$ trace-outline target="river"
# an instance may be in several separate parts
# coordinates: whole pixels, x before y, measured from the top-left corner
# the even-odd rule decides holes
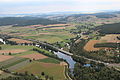
[[[72,69],[73,69],[76,62],[72,59],[72,57],[61,52],[54,52],[58,57],[63,59],[66,60],[69,65],[69,68]]]

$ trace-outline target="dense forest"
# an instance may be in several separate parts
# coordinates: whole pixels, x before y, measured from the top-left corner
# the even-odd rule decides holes
[[[102,64],[91,62],[91,66],[85,66],[79,63],[76,64],[74,70],[74,79],[72,80],[120,80],[120,72],[116,70],[113,68],[109,68],[107,67],[103,64]]]
[[[60,24],[64,22],[60,22],[52,20],[40,18],[30,17],[6,17],[4,18],[0,18],[0,26],[12,25],[17,26],[22,26],[35,25],[41,24],[42,25],[56,24]]]

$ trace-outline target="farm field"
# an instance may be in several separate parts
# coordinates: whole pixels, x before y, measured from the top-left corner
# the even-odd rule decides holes
[[[47,58],[48,57],[41,54],[37,53],[32,53],[34,54],[31,54],[20,56],[24,58],[28,58],[33,60],[34,59],[35,60]]]
[[[111,43],[115,43],[120,42],[120,40],[116,37],[120,36],[119,34],[108,34],[110,35],[106,35],[102,37],[101,37],[100,41],[102,42],[100,43],[106,43],[104,42]]]
[[[13,56],[10,56],[0,55],[0,62],[13,58]]]
[[[22,72],[28,71],[28,73],[32,73],[38,75],[39,76],[41,72],[43,72],[48,75],[51,76],[55,77],[54,78],[54,80],[65,80],[64,71],[64,66],[59,65],[61,64],[46,63],[40,62],[34,61],[36,62],[31,62],[33,63],[29,64],[22,68],[15,71]]]
[[[119,34],[107,34],[107,35],[101,37],[99,40],[89,40],[88,43],[84,46],[84,48],[86,51],[97,51],[101,49],[106,49],[110,47],[107,47],[107,46],[110,46],[110,45],[115,47],[115,44],[120,43],[120,40],[117,37],[119,37],[120,35]],[[99,47],[95,47],[98,43]],[[102,47],[102,46],[104,46]],[[101,47],[100,47],[101,46]],[[106,46],[106,47],[105,47]]]
[[[69,39],[74,37],[77,35],[70,33],[71,28],[72,29],[76,29],[73,25],[63,24],[56,24],[54,25],[48,25],[45,27],[41,27],[27,28],[29,26],[25,27],[27,26],[21,27],[14,27],[10,26],[8,27],[4,26],[0,27],[1,32],[0,32],[1,34],[5,34],[13,36],[22,37],[26,39],[33,39],[43,41],[45,41],[49,43],[53,43],[63,41],[66,39]],[[24,41],[16,39],[10,39],[11,41],[15,41],[19,43],[23,42],[27,42],[29,41]]]
[[[9,50],[0,50],[0,54],[4,53],[8,54],[9,53],[18,53],[25,52],[27,50],[16,49],[13,49]]]
[[[14,66],[24,61],[28,60],[29,59],[19,57],[15,57],[13,58],[12,58],[8,60],[1,62],[0,61],[0,66],[5,68],[6,70],[6,67],[9,71],[10,69],[7,68]],[[17,66],[16,68],[18,68]]]
[[[60,61],[53,58],[47,58],[38,60],[40,62],[51,63],[60,64]]]
[[[100,48],[96,48],[93,46],[97,43],[99,43],[99,40],[92,40],[88,41],[88,43],[84,46],[84,50],[89,51],[96,51],[100,50]]]
[[[61,65],[60,63],[62,62],[58,60],[44,55],[35,51],[33,51],[33,48],[35,48],[39,50],[44,51],[46,54],[53,55],[53,54],[45,50],[37,48],[38,47],[30,46],[14,45],[0,45],[1,49],[0,51],[3,51],[0,53],[4,53],[4,55],[2,54],[0,54],[0,68],[3,68],[13,72],[20,72],[24,73],[25,71],[29,71],[27,72],[32,73],[36,75],[41,76],[41,74],[39,73],[43,72],[47,75],[51,76],[52,77],[56,80],[65,80],[64,70],[64,66],[66,65]],[[12,54],[7,54],[6,50],[10,51],[12,50],[14,51],[10,53]],[[10,76],[12,74],[7,73],[3,73],[7,75],[6,77]],[[22,52],[15,52],[15,53],[13,52],[19,50],[17,51],[21,50],[25,50]],[[4,78],[5,76],[4,77],[2,72],[1,71],[2,75],[1,74],[0,78]],[[43,76],[42,76],[43,78],[45,77]]]
[[[12,38],[7,40],[12,41],[18,43],[33,43],[33,42],[25,40],[14,38]]]
[[[11,45],[13,46],[6,44],[4,45],[0,45],[0,46],[2,49],[0,50],[7,50],[16,49],[27,50],[25,51],[35,48],[34,46],[27,46],[15,45]]]

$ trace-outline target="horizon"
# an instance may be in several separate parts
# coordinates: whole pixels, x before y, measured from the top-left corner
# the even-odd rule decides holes
[[[61,0],[0,0],[0,14],[27,14],[29,13],[33,14],[40,13],[42,14],[46,13],[61,12],[69,12],[69,11],[85,13],[95,13],[99,12],[114,11],[119,11],[120,9],[120,4],[119,6],[120,1],[118,0],[104,0],[106,1],[102,0],[98,1],[99,0],[87,0],[83,1],[77,0],[65,0],[67,1]]]

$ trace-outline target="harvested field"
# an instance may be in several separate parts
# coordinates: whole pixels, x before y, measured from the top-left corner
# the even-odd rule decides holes
[[[119,41],[117,37],[120,36],[119,34],[109,34],[111,35],[106,35],[103,37],[101,37],[100,42],[104,42],[102,43],[106,42],[111,43],[115,43],[119,42],[120,44],[120,39]]]
[[[7,40],[12,41],[13,41],[17,43],[33,43],[33,42],[25,40],[14,38],[12,38]]]
[[[12,56],[0,55],[0,62],[5,61],[12,58],[14,57]]]
[[[11,50],[0,50],[0,54],[3,53],[19,53],[27,51],[25,50],[18,49],[15,49]]]
[[[96,51],[100,50],[100,48],[96,48],[93,46],[97,43],[99,43],[99,40],[92,40],[88,41],[88,42],[84,47],[85,50],[88,51]]]
[[[47,58],[48,57],[43,55],[43,54],[36,53],[34,54],[35,53],[31,54],[21,56],[21,57],[26,58],[35,59],[35,60]]]

